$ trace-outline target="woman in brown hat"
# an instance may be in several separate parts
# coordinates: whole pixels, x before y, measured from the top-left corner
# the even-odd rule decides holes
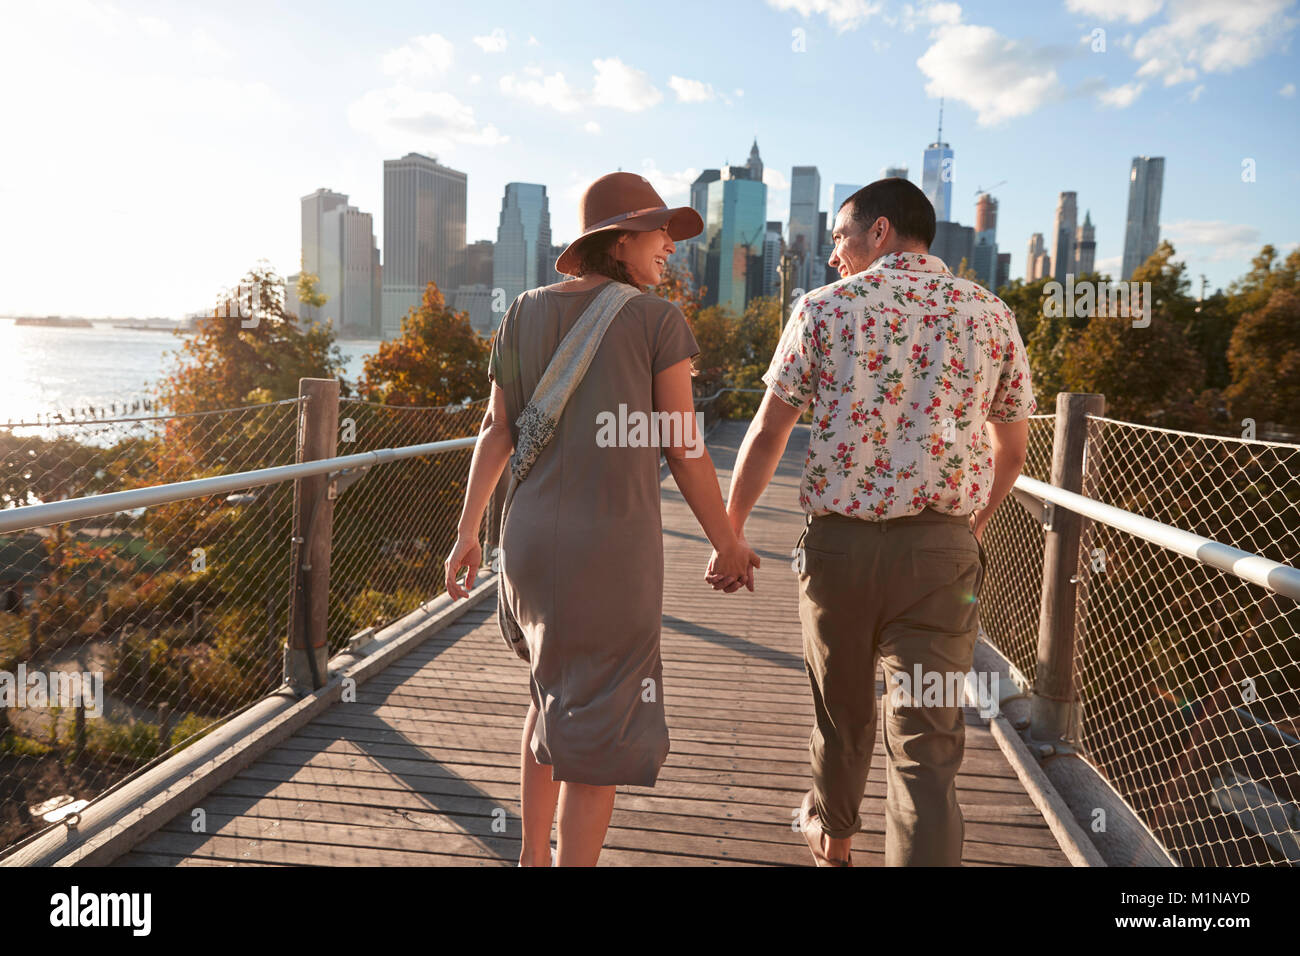
[[[509,460],[513,474],[501,531],[499,606],[503,634],[530,664],[530,704],[521,747],[522,865],[549,865],[551,828],[558,808],[558,865],[595,865],[602,847],[618,784],[653,786],[669,750],[660,654],[663,572],[659,469],[660,445],[678,486],[719,555],[716,571],[743,579],[751,591],[758,558],[730,528],[715,471],[694,417],[690,359],[700,351],[679,307],[643,290],[658,284],[675,241],[702,232],[701,217],[691,207],[668,208],[645,178],[621,171],[596,179],[581,199],[582,234],[560,255],[556,270],[576,279],[524,292],[512,303],[494,338],[490,362],[491,400],[475,447],[457,541],[446,563],[446,587],[453,600],[467,595],[483,556],[477,539],[488,500]],[[655,429],[661,412],[681,431]],[[627,424],[650,421],[649,430]]]

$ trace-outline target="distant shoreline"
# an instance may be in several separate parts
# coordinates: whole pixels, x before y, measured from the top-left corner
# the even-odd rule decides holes
[[[33,327],[91,328],[95,326],[90,319],[76,318],[50,317],[18,317],[13,320],[16,326]]]

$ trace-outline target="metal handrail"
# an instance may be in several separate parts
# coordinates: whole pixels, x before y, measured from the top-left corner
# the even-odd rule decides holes
[[[1204,564],[1212,566],[1281,595],[1300,601],[1300,571],[1293,567],[1115,507],[1021,474],[1015,484],[1015,488],[1032,496],[1092,519]]]
[[[122,491],[24,506],[0,511],[0,533],[17,532],[52,524],[113,514],[134,509],[268,485],[290,480],[356,469],[364,470],[378,464],[475,447],[477,435],[407,446],[381,449],[355,454]]]

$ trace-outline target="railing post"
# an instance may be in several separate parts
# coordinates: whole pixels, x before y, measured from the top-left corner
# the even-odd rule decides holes
[[[1036,674],[1030,714],[1030,737],[1041,744],[1047,754],[1069,733],[1078,701],[1073,681],[1077,577],[1083,517],[1045,502],[1043,576]],[[1086,414],[1102,415],[1105,405],[1104,395],[1085,393],[1058,393],[1050,484],[1081,494],[1087,433]]]
[[[285,646],[284,679],[297,694],[309,693],[327,683],[327,620],[333,501],[329,494],[331,482],[327,474],[295,480],[291,559],[289,636]],[[302,378],[300,382],[300,404],[296,462],[303,462],[335,457],[337,443],[339,382],[333,379]]]

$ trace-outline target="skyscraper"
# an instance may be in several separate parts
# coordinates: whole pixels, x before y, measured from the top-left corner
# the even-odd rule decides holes
[[[818,220],[820,189],[820,175],[816,166],[796,166],[792,168],[789,224],[789,247],[795,258],[794,281],[797,287],[807,290],[822,285],[815,277],[820,275],[820,269],[814,274],[814,264],[817,260],[821,246],[818,228]]]
[[[1075,261],[1074,252],[1074,244],[1076,233],[1077,207],[1077,194],[1072,191],[1063,191],[1059,195],[1054,224],[1054,235],[1051,256],[1053,267],[1053,276],[1056,281],[1064,283],[1067,273],[1073,273]]]
[[[840,208],[847,199],[863,187],[859,185],[836,183],[833,188],[832,206],[828,213],[828,222],[833,232],[834,223]]]
[[[996,289],[998,254],[996,240],[997,200],[987,193],[981,193],[977,198],[971,267],[975,273],[978,281],[988,289]]]
[[[466,273],[462,284],[469,285],[481,284],[490,287],[493,283],[493,264],[495,244],[492,240],[479,240],[467,246],[467,258]]]
[[[894,178],[909,179],[909,171],[908,167],[902,166],[889,166],[884,168],[881,174],[881,178]]]
[[[750,170],[750,177],[752,180],[762,182],[764,167],[759,151],[755,136],[748,159],[746,164]]]
[[[970,266],[973,258],[974,248],[974,229],[947,220],[937,222],[935,238],[930,248],[931,254],[942,260],[954,274],[958,272],[963,260]]]
[[[382,335],[387,338],[397,333],[408,310],[419,305],[428,282],[435,282],[448,301],[463,279],[466,256],[466,210],[467,174],[441,165],[435,159],[416,153],[408,153],[401,159],[384,161],[384,256],[382,310]]]
[[[673,258],[684,263],[688,269],[696,289],[705,284],[706,260],[705,237],[708,233],[708,194],[709,184],[721,180],[721,169],[706,169],[695,179],[690,188],[690,205],[700,216],[704,224],[704,228],[699,236],[689,238],[678,243]]]
[[[559,273],[556,267],[559,258],[569,243],[563,242],[559,243],[553,243],[550,249],[549,260],[550,278],[548,284],[553,284],[569,280],[570,276]]]
[[[550,267],[551,230],[547,191],[544,185],[513,182],[506,185],[499,219],[498,235],[493,256],[492,286],[503,290],[502,300],[508,307],[523,291],[548,284],[550,280]]]
[[[302,261],[304,270],[318,277],[317,292],[327,298],[320,307],[307,306],[297,300],[296,291],[291,303],[304,322],[331,321],[340,337],[370,337],[376,334],[376,321],[373,309],[373,291],[376,259],[378,254],[373,228],[373,217],[348,204],[348,196],[319,188],[301,201],[302,223]]]
[[[378,256],[372,216],[350,205],[327,214],[327,221],[337,219],[340,244],[341,300],[337,326],[340,336],[346,338],[371,338],[378,334],[378,320],[373,311],[374,261]]]
[[[717,169],[706,169],[695,179],[691,186],[690,197],[690,205],[703,219],[707,216],[708,202],[708,185],[721,179],[721,171]]]
[[[1094,269],[1096,244],[1094,227],[1090,219],[1090,210],[1085,215],[1085,221],[1078,227],[1075,244],[1075,276],[1091,273]]]
[[[784,245],[782,223],[778,220],[766,222],[763,252],[763,296],[777,296],[780,291],[780,274]]]
[[[1010,280],[1011,258],[1011,253],[998,253],[997,260],[997,266],[995,286],[994,291],[1008,285]]]
[[[766,244],[766,186],[761,182],[746,178],[726,178],[708,184],[708,212],[704,246],[706,251],[705,284],[708,288],[703,303],[707,305],[717,304],[728,307],[737,315],[742,314],[749,299],[761,295],[764,287],[764,251]]]
[[[341,251],[338,239],[338,225],[333,220],[326,222],[331,213],[347,206],[349,196],[320,188],[301,199],[301,262],[303,271],[318,276],[317,292],[326,297],[326,305],[318,308],[297,303],[299,310],[299,318],[306,322],[315,322],[325,317],[339,318],[338,308],[341,304],[342,281],[341,270]]]
[[[952,210],[953,150],[942,138],[942,118],[943,102],[941,98],[940,105],[938,134],[935,141],[928,146],[924,153],[922,190],[935,207],[936,221],[949,221]]]
[[[825,210],[818,213],[820,246],[818,252],[818,257],[814,265],[813,272],[815,287],[831,283],[839,279],[838,270],[831,268],[828,263],[833,250],[832,234],[833,214]]]
[[[1027,252],[1025,280],[1029,283],[1048,277],[1051,273],[1050,264],[1050,257],[1046,250],[1044,239],[1042,233],[1033,233],[1029,242]]]
[[[1164,157],[1134,157],[1131,168],[1124,246],[1120,280],[1127,281],[1135,270],[1153,254],[1159,242],[1159,223],[1164,167]]]

